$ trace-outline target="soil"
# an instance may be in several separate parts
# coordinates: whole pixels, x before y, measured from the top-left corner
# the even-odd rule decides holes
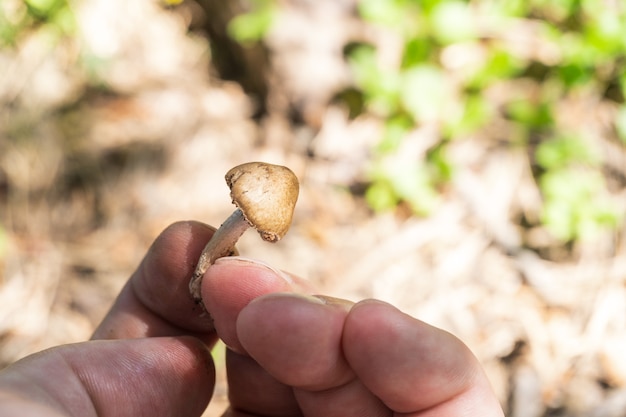
[[[453,178],[438,194],[435,210],[428,216],[416,216],[402,204],[393,212],[374,213],[365,202],[363,191],[369,180],[373,148],[380,136],[382,120],[368,113],[355,117],[333,98],[350,84],[350,73],[341,52],[346,43],[366,30],[356,20],[352,1],[285,1],[279,21],[262,46],[238,47],[226,66],[209,46],[207,33],[218,39],[219,29],[206,22],[210,0],[165,7],[148,0],[89,0],[76,9],[79,36],[50,47],[49,33],[25,33],[17,48],[0,50],[0,272],[0,366],[49,346],[86,340],[159,232],[176,220],[195,219],[217,226],[233,211],[223,174],[237,164],[256,160],[289,166],[300,178],[301,190],[291,231],[275,245],[262,243],[254,233],[245,233],[238,246],[239,252],[311,280],[324,293],[353,300],[373,297],[390,302],[412,315],[455,334],[468,345],[483,364],[509,417],[569,416],[616,417],[626,415],[626,226],[568,245],[556,240],[540,223],[541,198],[527,151],[505,140],[510,133],[505,119],[497,119],[482,131],[451,144],[448,157],[456,168]],[[604,133],[615,109],[584,94],[562,104],[562,122],[594,132],[605,155],[606,178],[618,207],[626,210],[626,149]],[[425,123],[407,139],[407,154],[419,159],[440,134],[437,123]],[[218,416],[226,403],[222,346],[215,351],[220,381],[207,416]],[[494,104],[526,84],[490,89]]]

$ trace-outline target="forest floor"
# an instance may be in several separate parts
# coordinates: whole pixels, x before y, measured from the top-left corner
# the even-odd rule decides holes
[[[71,44],[51,49],[45,35],[32,34],[17,49],[0,51],[0,272],[0,366],[48,346],[86,340],[156,236],[173,221],[194,219],[218,226],[233,209],[223,175],[234,165],[255,159],[289,166],[301,180],[301,193],[290,233],[276,245],[261,243],[254,232],[245,234],[238,246],[241,254],[261,260],[315,282],[324,293],[355,300],[372,297],[388,301],[415,317],[450,331],[468,344],[484,366],[509,417],[569,416],[617,417],[626,415],[626,228],[602,234],[591,240],[564,247],[540,227],[524,228],[519,218],[536,217],[541,200],[526,151],[497,140],[505,127],[494,125],[491,130],[452,144],[448,156],[458,169],[449,185],[441,191],[433,215],[418,218],[401,206],[392,213],[375,214],[368,208],[360,188],[367,181],[369,152],[382,131],[379,119],[366,115],[351,120],[343,107],[331,104],[333,95],[350,79],[340,51],[352,23],[346,2],[321,2],[314,7],[304,2],[291,2],[278,29],[267,38],[270,52],[267,110],[258,118],[256,103],[236,83],[220,79],[212,69],[207,40],[188,29],[197,14],[189,4],[166,10],[149,1],[93,0],[83,4],[77,16],[83,41],[91,50],[114,57],[96,70],[111,93],[103,93],[85,71],[75,69],[76,51]],[[604,123],[602,110],[582,97],[568,108],[575,122],[592,126]],[[438,134],[438,126],[426,124],[414,132],[411,152],[418,156]],[[217,351],[220,382],[207,416],[218,416],[225,403],[224,369]],[[626,170],[626,151],[619,149],[610,152],[617,170]],[[626,210],[626,190],[616,192],[616,200]]]

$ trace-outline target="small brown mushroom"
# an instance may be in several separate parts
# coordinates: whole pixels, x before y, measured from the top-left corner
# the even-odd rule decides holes
[[[189,289],[192,297],[197,304],[202,304],[200,289],[203,275],[216,259],[232,254],[236,242],[243,233],[251,226],[257,229],[263,240],[275,242],[281,239],[287,232],[290,226],[299,191],[299,184],[296,176],[291,170],[283,166],[269,164],[261,162],[250,162],[235,167],[228,171],[225,177],[227,183],[231,191],[230,195],[233,203],[237,208],[220,227],[214,234],[203,250],[189,285]]]

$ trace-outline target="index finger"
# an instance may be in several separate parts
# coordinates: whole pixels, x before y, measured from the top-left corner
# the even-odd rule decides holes
[[[198,258],[204,246],[214,233],[215,229],[199,222],[188,221],[173,223],[159,235],[148,251],[142,262],[122,290],[111,309],[93,334],[92,339],[113,339],[189,335],[194,335],[208,342],[216,339],[210,317],[202,312],[200,307],[194,303],[189,293],[188,284]]]
[[[346,319],[342,341],[342,348],[348,362],[365,386],[390,408],[404,415],[427,417],[469,416],[502,417],[502,410],[479,363],[467,346],[450,333],[429,325],[406,314],[385,302],[374,300],[366,300],[354,305]]]

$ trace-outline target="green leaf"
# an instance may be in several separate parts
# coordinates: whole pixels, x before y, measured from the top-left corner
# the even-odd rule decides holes
[[[77,29],[76,17],[73,11],[70,7],[66,5],[58,10],[54,15],[51,21],[51,23],[63,33],[69,35],[75,33]]]
[[[398,148],[402,141],[414,125],[413,121],[405,115],[401,114],[390,118],[385,121],[383,137],[378,147],[378,151],[385,153],[394,151]]]
[[[401,80],[399,71],[388,70],[384,70],[379,67],[376,58],[376,50],[372,47],[363,45],[355,48],[351,53],[349,57],[349,62],[351,67],[357,84],[363,91],[367,104],[371,111],[384,117],[388,116],[397,111],[400,103],[400,94]]]
[[[394,209],[399,204],[399,199],[389,182],[383,179],[378,179],[369,186],[365,194],[365,198],[369,206],[376,212],[382,212]]]
[[[446,152],[447,149],[445,141],[428,152],[427,157],[428,164],[432,179],[435,184],[439,184],[447,182],[451,180],[454,173],[455,169]]]
[[[483,67],[477,71],[468,81],[468,88],[478,90],[486,88],[492,83],[497,80],[511,78],[520,71],[523,63],[512,55],[509,51],[495,47],[488,50],[489,54],[486,60]]]
[[[575,136],[563,136],[543,142],[538,146],[535,155],[537,162],[540,166],[547,170],[567,167],[576,164],[583,164],[591,166],[597,166],[600,160],[597,150],[591,147],[589,143]]]
[[[492,111],[486,98],[479,94],[466,94],[464,100],[463,111],[460,118],[446,118],[446,133],[447,137],[455,138],[455,136],[470,133],[485,125],[490,119]]]
[[[9,21],[3,13],[1,6],[0,8],[0,45],[12,45],[15,41],[20,30],[20,23],[13,24],[13,22]]]
[[[564,168],[549,171],[540,178],[540,188],[545,197],[542,219],[547,228],[558,238],[564,241],[569,241],[581,238],[589,238],[599,231],[614,228],[622,221],[624,216],[603,196],[606,190],[602,174],[597,171],[592,171]]]
[[[618,135],[622,142],[626,143],[626,105],[622,105],[619,109],[615,118],[615,125]]]
[[[423,36],[419,36],[408,40],[405,44],[401,68],[408,68],[422,64],[427,61],[433,52],[433,45],[430,40]]]
[[[49,19],[54,13],[58,9],[66,5],[66,0],[24,0],[31,14],[40,19],[45,20]]]
[[[621,15],[616,9],[605,6],[600,6],[590,9],[590,16],[588,16],[588,21],[585,32],[585,40],[596,49],[600,52],[607,55],[611,55],[622,52],[626,44],[626,37],[624,34],[624,28],[626,24],[626,16],[622,11]]]
[[[432,11],[431,18],[432,29],[436,39],[443,44],[448,44],[462,41],[474,38],[477,35],[472,13],[467,3],[460,1],[446,1],[438,4]]]
[[[511,119],[533,128],[546,128],[552,126],[553,122],[552,110],[549,103],[541,103],[537,104],[527,100],[516,100],[509,103],[507,107],[507,111]]]
[[[432,184],[431,179],[425,167],[419,163],[414,162],[406,164],[397,164],[392,167],[390,179],[393,187],[400,198],[409,203],[415,213],[421,215],[426,215],[432,212],[436,206],[438,201],[438,195]]]
[[[405,13],[402,2],[391,0],[361,0],[358,4],[358,9],[361,16],[370,22],[392,27],[398,24],[398,22],[403,20]]]
[[[412,160],[396,154],[387,156],[378,161],[372,175],[374,180],[369,192],[368,202],[375,210],[384,208],[388,209],[396,206],[401,201],[407,202],[416,214],[425,215],[430,213],[436,206],[438,202],[438,195],[432,184],[432,180],[426,167],[419,161]]]
[[[360,0],[358,3],[359,14],[368,22],[393,29],[400,33],[407,34],[414,34],[420,31],[422,14],[422,8],[427,1],[403,0]]]
[[[235,17],[229,22],[227,30],[229,35],[237,41],[243,44],[251,44],[262,40],[270,29],[274,21],[275,11],[273,7],[268,4],[252,12],[239,15]]]
[[[444,76],[440,69],[434,66],[428,65],[421,65],[405,71],[402,75],[401,97],[403,105],[415,120],[430,120],[438,118],[442,115],[443,108],[448,96],[448,92]]]
[[[511,17],[519,17],[526,16],[529,12],[530,2],[527,0],[500,0],[494,2],[491,6],[493,14],[498,15],[503,15]]]
[[[577,63],[566,63],[558,67],[557,66],[557,70],[558,78],[564,83],[567,88],[570,88],[579,85],[583,85],[589,82],[594,76],[593,72],[593,68],[586,67],[581,65]]]

